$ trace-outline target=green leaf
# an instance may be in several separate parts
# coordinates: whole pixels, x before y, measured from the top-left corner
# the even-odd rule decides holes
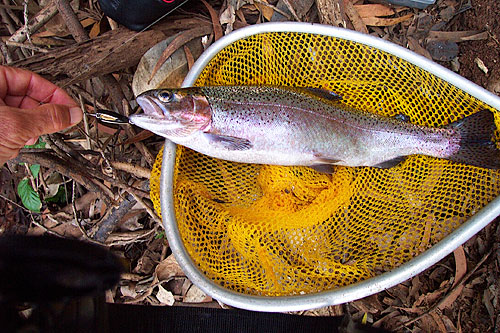
[[[53,197],[45,198],[45,201],[47,202],[58,203],[62,203],[60,204],[66,203],[66,196],[65,189],[63,185],[60,185],[57,192]]]
[[[32,173],[34,178],[37,178],[40,170],[40,165],[38,164],[34,164],[29,167],[31,172]]]
[[[158,239],[165,238],[165,233],[166,232],[162,231],[161,232],[155,235],[155,239]]]
[[[39,138],[38,142],[33,145],[26,145],[23,147],[28,148],[45,148],[46,144],[45,142],[44,142]]]
[[[36,212],[40,212],[42,205],[39,194],[33,189],[28,178],[24,178],[18,185],[17,190],[23,204],[26,208],[32,211]]]

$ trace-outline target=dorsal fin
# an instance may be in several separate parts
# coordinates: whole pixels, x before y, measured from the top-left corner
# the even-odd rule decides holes
[[[303,87],[299,89],[303,89],[309,93],[321,98],[331,101],[339,101],[343,98],[341,96],[332,91],[321,88]]]

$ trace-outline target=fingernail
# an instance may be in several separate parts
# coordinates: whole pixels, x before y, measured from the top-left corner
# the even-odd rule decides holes
[[[82,120],[83,116],[82,110],[78,107],[73,107],[69,109],[70,115],[70,119],[71,125],[74,125],[78,123]]]

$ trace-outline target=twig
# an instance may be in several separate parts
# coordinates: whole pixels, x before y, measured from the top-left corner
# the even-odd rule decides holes
[[[23,12],[24,26],[26,29],[26,37],[28,41],[32,46],[33,44],[31,37],[31,32],[29,28],[28,21],[29,21],[28,16],[28,1],[30,0],[23,0]],[[32,52],[31,56],[35,55],[34,54],[34,52]]]
[[[151,171],[148,169],[140,166],[118,161],[110,161],[112,167],[119,170],[127,172],[139,178],[144,178],[149,179],[151,175]]]
[[[73,181],[72,190],[72,196],[71,205],[73,212],[74,217],[77,225],[84,238],[88,241],[95,244],[102,245],[106,245],[93,239],[89,237],[87,233],[81,224],[80,220],[79,220],[76,208],[75,201],[75,181]]]
[[[145,145],[141,142],[134,142],[134,144],[138,149],[144,157],[148,165],[151,167],[153,166],[155,161],[155,157],[153,155]],[[133,137],[137,134],[133,128],[133,127],[129,125],[124,128],[126,132],[129,137]],[[130,114],[130,108],[129,104],[124,101],[123,106],[124,114],[127,116],[131,115]]]
[[[93,103],[93,99],[92,95],[80,87],[78,86],[74,85],[68,88],[76,95],[82,95],[85,100],[90,103]],[[108,109],[110,108],[106,105],[97,101],[96,102],[96,106],[102,109]]]
[[[34,177],[28,165],[28,164],[25,163],[24,165],[29,176],[32,188],[36,191],[37,188]]]
[[[278,8],[275,6],[263,1],[259,0],[253,0],[254,2],[265,6],[271,8],[278,13],[284,16],[287,20],[291,20],[292,19],[290,15],[282,10]]]
[[[57,155],[62,158],[66,158],[67,157],[67,153],[54,143],[52,139],[49,135],[42,135],[41,137],[48,147],[49,148],[53,150]]]
[[[297,15],[294,9],[288,0],[283,0],[284,4],[286,5],[288,9],[291,13],[294,18],[297,22],[301,22],[300,18]]]
[[[438,302],[426,311],[417,317],[406,322],[400,325],[393,330],[397,331],[423,318],[424,316],[429,315],[433,312],[439,310],[440,306],[444,303],[449,295],[453,293],[461,287],[476,271],[488,258],[493,252],[493,248],[486,254],[485,254],[472,270],[463,277],[454,287],[450,289],[444,297]]]
[[[122,246],[137,242],[137,241],[141,240],[142,241],[148,241],[145,238],[156,232],[156,227],[149,230],[147,232],[139,233],[132,239],[126,240],[117,240],[110,243],[105,244],[110,247],[115,246]],[[108,237],[113,238],[113,234]]]
[[[60,14],[63,18],[67,27],[71,34],[78,43],[82,42],[90,39],[77,17],[70,5],[69,0],[56,0],[57,8]]]
[[[28,213],[32,214],[32,212],[26,208],[20,205],[14,201],[6,197],[2,194],[0,192],[0,198],[1,198],[9,202],[19,208],[27,212]]]
[[[121,203],[118,208],[113,208],[110,214],[101,222],[99,227],[94,236],[94,240],[101,242],[105,242],[107,238],[115,228],[119,222],[125,215],[136,203],[136,201],[132,195],[128,194],[124,200]]]
[[[18,47],[27,49],[38,52],[43,53],[48,53],[49,51],[49,50],[33,45],[29,45],[21,43],[10,41],[6,41],[6,44],[9,46]]]
[[[0,15],[2,19],[2,22],[6,25],[9,32],[9,33],[13,34],[16,32],[16,28],[12,21],[10,17],[7,13],[5,9],[1,8],[0,9]]]
[[[125,96],[118,81],[116,79],[112,74],[107,74],[100,77],[101,82],[102,82],[108,91],[110,95],[111,99],[121,114],[124,114],[122,103],[123,100],[126,100]]]
[[[136,195],[132,193],[131,193],[135,200],[139,203],[145,208],[147,212],[155,222],[161,226],[163,226],[161,219],[158,216],[152,207],[139,197]]]
[[[92,147],[90,137],[90,131],[89,127],[87,114],[85,106],[82,95],[80,94],[78,94],[80,105],[81,110],[82,108],[83,114],[84,130],[85,134],[86,144],[86,149],[92,149]]]
[[[0,6],[5,9],[8,15],[9,15],[16,25],[21,26],[22,26],[22,23],[17,16],[12,10],[11,6],[9,6],[9,0],[3,0],[4,4],[3,6]],[[22,8],[20,9],[23,10],[24,8],[20,6],[18,6]]]
[[[57,8],[54,4],[54,1],[52,1],[46,5],[44,9],[43,9],[33,17],[27,27],[23,27],[17,30],[9,39],[9,41],[17,42],[21,43],[25,41],[27,37],[26,32],[28,30],[32,33],[36,32],[36,31],[57,14]]]
[[[32,219],[31,222],[37,226],[42,229],[47,233],[54,236],[62,238],[64,238],[64,236],[59,234],[58,233],[51,230],[44,226],[40,223]]]
[[[204,0],[201,0],[202,2],[208,10],[211,18],[213,29],[215,41],[219,40],[223,35],[222,28],[220,23],[219,18],[213,7]]]
[[[201,25],[201,26],[190,29],[178,34],[168,45],[162,53],[154,67],[148,80],[149,84],[153,78],[158,71],[171,55],[183,45],[189,42],[194,39],[211,33],[213,27],[205,25]]]
[[[48,168],[52,168],[56,171],[64,175],[73,179],[90,191],[98,193],[103,200],[108,204],[114,200],[114,195],[111,190],[98,181],[94,176],[90,175],[86,172],[81,170],[77,164],[73,163],[69,160],[64,160],[49,153],[27,153],[21,152],[16,158],[11,161],[18,163],[22,162],[34,164],[38,163],[43,166]]]
[[[6,64],[8,65],[9,64],[13,61],[12,56],[6,45],[3,41],[4,40],[0,39],[0,52],[1,52]]]
[[[9,5],[7,4],[0,4],[0,8],[15,10],[23,10],[23,6]],[[3,2],[5,3],[5,1]]]

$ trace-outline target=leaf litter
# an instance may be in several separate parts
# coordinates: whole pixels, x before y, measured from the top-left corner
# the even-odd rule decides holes
[[[129,270],[123,274],[119,286],[107,292],[106,299],[110,302],[172,306],[182,302],[193,302],[205,306],[223,306],[206,295],[188,280],[172,254],[158,218],[152,210],[148,192],[148,177],[153,157],[161,147],[163,140],[145,133],[139,134],[98,124],[92,119],[87,119],[88,126],[81,125],[58,136],[47,136],[44,141],[48,147],[28,147],[0,172],[0,229],[2,233],[39,234],[49,233],[71,238],[92,239],[107,225],[102,242],[127,263]],[[188,3],[149,32],[152,46],[159,40],[178,34],[155,67],[159,68],[177,49],[182,51],[190,68],[196,59],[187,45],[188,41],[198,41],[204,48],[231,31],[249,25],[263,22],[288,20],[339,25],[391,41],[436,61],[495,93],[500,93],[500,28],[496,16],[500,9],[497,0],[440,0],[423,10],[401,7],[365,0],[258,0],[207,1]],[[299,315],[343,315],[348,313],[353,320],[386,329],[404,332],[486,332],[500,328],[499,302],[500,226],[496,219],[453,253],[417,276],[385,291],[347,304],[300,312]],[[36,70],[27,59],[51,52],[56,55],[71,51],[77,44],[67,27],[70,18],[57,13],[55,2],[29,2],[30,23],[28,40],[23,37],[22,11],[0,9],[4,17],[11,16],[7,24],[0,26],[2,65],[17,61],[29,69]],[[65,88],[90,112],[98,108],[134,110],[136,105],[132,98],[131,82],[138,60],[134,64],[116,68],[94,63],[106,78],[93,78],[81,81],[71,78],[76,83]],[[126,34],[126,29],[105,18],[94,0],[87,2],[79,1],[73,9],[79,22],[97,47],[97,40],[106,36]],[[17,191],[18,184],[29,185],[33,191],[29,198],[40,197],[40,203],[23,205],[22,195]],[[110,221],[111,212],[124,206],[129,196],[134,202],[127,211]],[[61,200],[54,202],[46,200],[60,192]],[[28,169],[20,163],[41,166]],[[56,56],[49,61],[55,64],[62,58]]]

